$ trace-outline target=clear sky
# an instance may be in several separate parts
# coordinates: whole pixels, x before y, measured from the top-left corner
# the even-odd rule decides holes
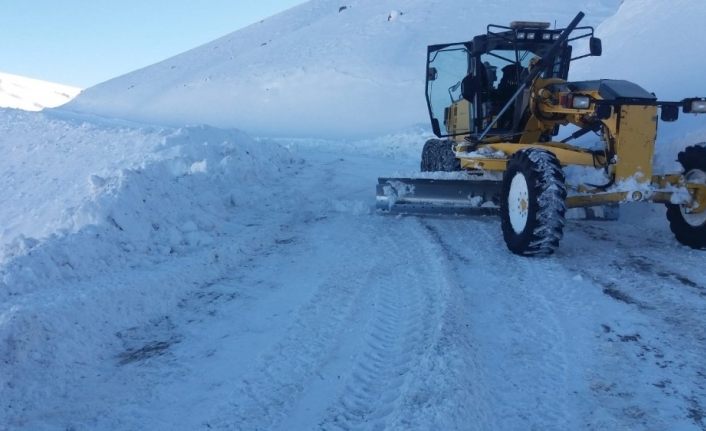
[[[86,88],[111,78],[154,63],[217,38],[301,3],[306,0],[206,0],[201,2],[193,0],[5,0],[0,11],[0,71]]]

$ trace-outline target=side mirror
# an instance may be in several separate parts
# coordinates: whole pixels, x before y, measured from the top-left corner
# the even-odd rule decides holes
[[[589,39],[590,53],[593,56],[601,56],[602,54],[602,42],[600,38],[592,37]]]
[[[429,67],[427,70],[427,80],[430,81],[434,81],[436,80],[438,76],[438,72],[436,68],[434,67]]]

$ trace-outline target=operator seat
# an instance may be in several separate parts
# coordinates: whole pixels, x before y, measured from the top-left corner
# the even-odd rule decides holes
[[[519,85],[519,80],[522,74],[526,69],[520,65],[515,64],[511,64],[502,68],[503,74],[498,86],[498,100],[502,102],[507,102],[517,89]]]
[[[478,62],[476,73],[469,73],[461,82],[461,91],[463,98],[473,104],[477,103],[476,96],[484,106],[490,98],[493,90],[492,86],[489,81],[490,75],[485,64]],[[477,118],[471,117],[471,121],[476,122],[472,125],[472,129],[484,128],[484,116],[487,109],[479,107],[478,112],[482,113]]]
[[[494,109],[494,115],[497,115],[518,89],[520,83],[520,79],[526,74],[527,69],[518,64],[510,64],[502,68],[503,75],[499,83],[495,98]],[[521,116],[525,104],[523,95],[521,95],[516,102],[514,107],[512,107],[506,111],[497,123],[498,129],[511,130],[513,131],[520,119],[515,116]]]

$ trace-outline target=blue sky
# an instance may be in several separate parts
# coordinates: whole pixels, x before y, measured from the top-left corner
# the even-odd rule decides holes
[[[77,86],[85,88],[114,77],[154,63],[202,44],[301,3],[306,0],[262,0],[250,1],[228,0],[209,0],[202,2],[183,0],[9,0],[4,2],[0,19],[0,71]]]

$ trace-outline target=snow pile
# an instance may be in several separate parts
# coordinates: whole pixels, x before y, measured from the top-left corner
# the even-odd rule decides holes
[[[597,36],[603,39],[603,57],[591,58],[576,62],[572,70],[571,80],[607,78],[631,80],[656,95],[660,100],[677,101],[687,97],[706,96],[703,70],[706,59],[706,46],[703,41],[703,22],[706,15],[706,2],[679,0],[668,2],[660,0],[624,0],[616,14],[608,19],[597,28]],[[662,170],[673,170],[678,168],[674,161],[679,150],[692,143],[706,141],[706,115],[681,114],[679,120],[674,123],[660,122],[656,164]]]
[[[25,423],[21,411],[61,399],[46,400],[46,393],[58,394],[73,377],[77,367],[106,358],[101,346],[115,342],[115,328],[127,328],[146,318],[157,318],[164,309],[174,308],[193,278],[218,277],[211,266],[223,256],[233,254],[250,237],[237,235],[233,226],[256,213],[278,210],[276,186],[290,162],[286,150],[270,142],[266,147],[236,130],[220,130],[204,126],[171,129],[10,110],[0,111],[0,145],[7,156],[1,160],[0,194],[4,202],[13,202],[0,210],[0,222],[4,228],[0,252],[0,397],[3,401],[0,425],[36,427]],[[171,268],[158,274],[151,271],[158,264]]]
[[[150,162],[154,157],[151,152],[157,150],[170,132],[166,130],[143,128],[127,125],[91,123],[78,118],[62,119],[47,113],[36,114],[13,110],[0,110],[0,146],[4,155],[0,160],[0,200],[13,203],[0,210],[0,245],[8,243],[19,235],[42,238],[62,229],[74,231],[85,224],[84,213],[78,209],[93,198],[100,187],[100,178],[107,179],[121,169],[137,167]]]
[[[218,231],[218,225],[240,207],[267,199],[267,193],[260,193],[274,179],[283,160],[271,146],[266,149],[238,131],[226,131],[203,126],[171,129],[89,123],[78,119],[67,120],[17,112],[5,112],[1,143],[13,157],[3,158],[2,200],[16,203],[0,213],[0,222],[4,227],[0,241],[4,248],[0,261],[7,263],[0,271],[3,276],[0,295],[19,293],[47,282],[44,278],[76,273],[91,273],[114,264],[109,258],[119,248],[124,252],[169,255],[207,244]]]
[[[78,88],[34,79],[16,75],[4,73],[0,73],[0,107],[20,109],[30,111],[39,111],[45,108],[50,108],[62,105],[68,102],[78,95],[82,91]]]
[[[313,0],[188,52],[89,89],[65,108],[71,110],[152,123],[175,125],[200,123],[221,127],[238,127],[253,135],[344,138],[373,136],[397,131],[419,123],[428,124],[424,95],[424,68],[427,44],[468,40],[485,30],[488,23],[507,24],[514,20],[543,20],[565,26],[579,10],[574,3],[557,0],[504,0],[496,2],[448,0],[356,0],[343,4],[330,0]],[[584,24],[597,24],[616,11],[618,0],[590,0],[580,6],[588,14]]]

